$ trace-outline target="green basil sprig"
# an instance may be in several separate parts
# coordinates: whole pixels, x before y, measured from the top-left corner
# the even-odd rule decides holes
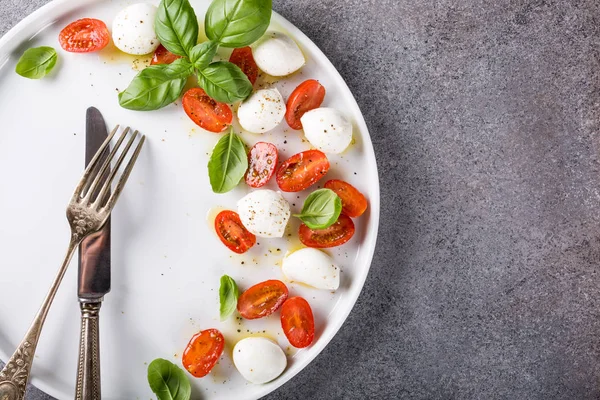
[[[205,22],[205,32],[210,41],[196,45],[199,28],[195,13],[188,0],[161,0],[155,19],[155,31],[163,46],[172,53],[182,56],[176,70],[160,65],[148,67],[136,76],[125,92],[119,93],[119,104],[126,108],[136,110],[155,110],[168,105],[179,97],[188,77],[196,72],[199,84],[211,98],[219,102],[231,103],[243,100],[252,93],[252,85],[241,69],[232,63],[223,61],[211,62],[215,55],[219,45],[226,47],[241,47],[249,45],[261,37],[269,26],[272,12],[272,0],[213,0],[206,15]]]
[[[248,46],[260,38],[266,31],[270,23],[272,11],[272,0],[214,0],[208,8],[205,18],[205,29],[207,37],[223,46],[232,48]]]
[[[136,75],[136,76],[124,92],[119,93],[119,104],[123,107],[129,109],[143,111],[154,110],[166,106],[179,98],[188,78],[194,71],[192,64],[186,58],[181,58],[170,64],[162,64],[149,66]]]
[[[221,321],[226,320],[236,309],[239,295],[239,291],[236,283],[233,278],[227,275],[223,275],[220,279],[219,297],[220,299],[220,317]]]
[[[190,55],[190,60],[198,70],[202,70],[208,66],[211,62],[215,55],[218,48],[218,44],[212,41],[208,41],[197,45],[192,48]]]
[[[176,55],[185,56],[189,56],[190,52],[197,42],[199,29],[196,15],[191,5],[188,0],[162,0],[159,5],[156,16],[155,23],[155,31],[162,45],[168,50]]]
[[[237,66],[229,62],[218,61],[212,63],[204,69],[198,72],[198,83],[206,92],[211,97],[218,102],[231,103],[247,98],[252,92],[252,85],[242,70]]]
[[[156,395],[158,400],[189,400],[191,396],[191,386],[189,381],[183,370],[169,361],[164,359],[158,358],[151,362],[148,368],[148,381],[151,389]]]
[[[299,218],[311,229],[324,229],[330,226],[338,220],[342,207],[341,199],[336,193],[329,189],[318,189],[311,193],[306,199],[300,214],[294,214],[294,216]]]
[[[217,143],[213,150],[208,163],[208,170],[210,183],[214,193],[225,193],[233,189],[242,179],[248,168],[248,162],[245,145],[239,136],[234,133],[232,128],[229,133],[225,134]]]
[[[24,77],[32,79],[39,79],[47,75],[55,66],[57,59],[57,52],[51,47],[43,46],[41,47],[27,49],[20,58],[15,69],[16,73]]]

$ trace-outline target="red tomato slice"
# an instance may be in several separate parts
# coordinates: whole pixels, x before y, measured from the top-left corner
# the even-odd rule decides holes
[[[248,185],[252,187],[257,188],[264,186],[271,178],[275,170],[278,159],[278,154],[276,146],[270,143],[262,142],[257,142],[251,149],[248,156],[249,162],[249,168],[245,176],[245,180]]]
[[[238,66],[246,75],[252,84],[255,83],[258,76],[258,67],[253,57],[251,48],[249,46],[245,47],[239,48],[234,49],[230,57],[229,61],[234,64]]]
[[[364,213],[367,208],[367,201],[364,195],[353,186],[345,181],[333,179],[335,180],[330,180],[325,183],[324,187],[333,190],[340,198],[342,202],[342,213],[350,217],[358,217]]]
[[[319,248],[325,248],[338,246],[343,244],[350,240],[354,234],[355,230],[354,224],[351,218],[343,214],[340,214],[339,218],[334,224],[327,228],[319,230],[312,230],[302,223],[299,229],[299,237],[301,242],[308,247]]]
[[[241,294],[238,300],[237,309],[242,316],[247,319],[255,319],[267,316],[275,312],[284,303],[288,296],[288,290],[285,284],[278,280],[267,280],[251,287]]]
[[[297,154],[291,157],[282,164],[278,170],[276,178],[279,188],[286,192],[297,192],[305,189],[315,183],[325,175],[329,169],[330,165],[328,160],[325,154],[318,150],[309,150]]]
[[[196,334],[192,337],[185,350],[182,357],[182,364],[192,375],[199,378],[207,375],[215,365],[223,352],[224,345],[225,341],[223,336],[217,329],[207,329]]]
[[[110,42],[110,34],[107,27],[104,22],[96,19],[84,18],[73,22],[66,26],[59,34],[59,41],[62,48],[69,52],[84,53],[98,51],[105,47]]]
[[[310,345],[314,341],[315,327],[313,313],[309,304],[303,297],[292,297],[285,301],[281,309],[281,322],[284,333],[292,345],[297,348],[304,348]]]
[[[252,247],[256,242],[256,236],[247,230],[242,223],[238,214],[233,211],[226,210],[220,212],[215,219],[215,229],[222,243],[235,253],[242,254]]]
[[[169,64],[182,57],[181,56],[174,54],[168,51],[161,43],[156,50],[151,61],[150,65],[165,64]]]
[[[231,124],[233,116],[231,109],[227,104],[217,102],[208,96],[204,90],[200,88],[191,88],[184,94],[182,102],[184,110],[191,120],[202,128],[212,132],[218,133],[222,132]]]
[[[288,100],[286,107],[285,119],[290,127],[297,130],[302,129],[301,118],[306,112],[320,107],[324,99],[326,91],[324,87],[316,80],[310,79],[302,83],[293,91]]]

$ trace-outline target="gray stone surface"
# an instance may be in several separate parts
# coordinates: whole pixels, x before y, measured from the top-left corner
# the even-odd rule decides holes
[[[311,365],[267,399],[600,399],[600,272],[599,138],[600,96],[600,3],[595,0],[438,0],[274,0],[274,8],[302,29],[330,57],[356,96],[372,134],[380,170],[382,205],[380,236],[372,270],[354,311],[333,341]],[[0,0],[0,35],[45,1]],[[48,399],[33,390],[28,400]]]

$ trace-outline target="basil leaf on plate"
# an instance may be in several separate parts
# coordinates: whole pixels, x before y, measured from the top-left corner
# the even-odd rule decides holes
[[[210,157],[208,164],[209,179],[213,192],[218,193],[225,193],[233,189],[242,179],[248,167],[248,161],[245,146],[239,136],[234,133],[232,128],[229,133],[225,134],[217,143]]]
[[[41,47],[27,49],[20,58],[15,69],[16,73],[24,77],[31,79],[39,79],[47,75],[55,66],[57,59],[57,52],[51,47],[43,46]]]
[[[197,45],[193,47],[190,53],[190,59],[193,64],[195,68],[201,70],[205,68],[210,64],[216,53],[218,46],[216,42],[208,41]]]
[[[175,54],[182,56],[189,56],[191,49],[197,44],[199,28],[196,15],[188,0],[161,0],[157,12],[155,22],[155,31],[161,43],[166,49]]]
[[[231,103],[245,99],[251,94],[253,87],[248,78],[240,68],[232,63],[223,61],[218,61],[212,63],[207,67],[198,72],[198,83],[206,92],[209,96],[218,102]]]
[[[154,65],[147,67],[136,76],[125,91],[119,93],[119,104],[123,107],[129,109],[143,111],[155,110],[166,106],[179,98],[188,78],[194,71],[192,64],[186,59],[182,58],[177,60],[170,64],[164,64]]]
[[[341,199],[336,193],[329,189],[318,189],[311,193],[306,199],[300,214],[295,214],[293,215],[299,218],[311,229],[324,229],[330,226],[338,220],[342,207]]]
[[[225,47],[235,48],[236,47],[243,47],[251,44],[261,37],[266,31],[270,23],[272,11],[272,0],[213,0],[207,11],[205,18],[205,29],[207,37]]]
[[[226,320],[236,309],[239,295],[239,291],[236,283],[233,278],[227,275],[223,275],[220,280],[219,296],[220,302],[220,317],[221,321]]]
[[[179,367],[167,360],[159,358],[151,362],[148,368],[148,381],[151,389],[156,395],[158,400],[189,400],[191,396],[191,386],[185,372]]]

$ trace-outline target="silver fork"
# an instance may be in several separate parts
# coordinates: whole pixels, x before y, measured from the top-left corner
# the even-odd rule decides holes
[[[75,251],[84,238],[100,230],[107,220],[131,172],[145,140],[145,136],[141,136],[115,187],[111,193],[111,185],[131,148],[139,135],[138,130],[131,134],[123,149],[117,158],[117,152],[124,142],[130,130],[129,126],[124,130],[104,163],[99,162],[100,157],[106,150],[119,127],[118,125],[110,134],[87,167],[81,180],[77,186],[69,204],[66,212],[71,231],[71,236],[66,256],[44,301],[29,329],[17,349],[0,372],[0,400],[23,400],[36,348],[45,319],[60,284]],[[110,169],[110,162],[117,159],[116,163]]]

